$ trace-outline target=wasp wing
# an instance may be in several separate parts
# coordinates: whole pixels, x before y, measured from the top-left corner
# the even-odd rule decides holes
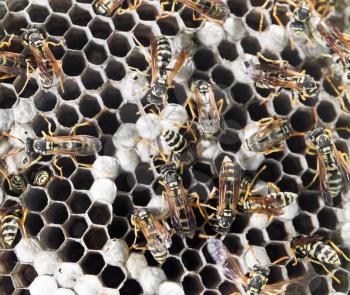
[[[167,81],[167,85],[172,85],[173,80],[178,72],[179,72],[182,66],[186,60],[190,52],[191,47],[189,46],[185,48],[184,48],[178,56],[174,66],[170,73],[168,75]]]
[[[321,194],[324,199],[326,204],[330,206],[333,206],[333,200],[330,192],[327,185],[327,176],[325,162],[323,158],[323,157],[319,151],[317,151],[317,160],[318,172],[319,176],[320,188]]]
[[[311,276],[312,275],[308,275],[296,278],[295,278],[288,280],[281,281],[276,283],[266,285],[262,291],[261,295],[282,294],[287,291],[288,287],[292,289],[290,294],[299,294],[304,288],[305,284],[307,281]]]
[[[156,80],[158,75],[157,60],[158,56],[157,43],[157,38],[155,37],[153,37],[151,41],[150,47],[151,55],[151,75],[152,79],[151,84],[155,83]]]
[[[171,221],[172,219],[172,225],[179,236],[183,237],[183,234],[181,230],[180,222],[180,218],[178,210],[177,210],[175,202],[173,193],[168,185],[165,185],[165,188],[169,206]]]
[[[46,59],[40,51],[39,49],[32,45],[30,45],[30,48],[34,56],[35,60],[40,72],[41,79],[45,80],[45,84],[47,87],[52,84],[52,75],[45,63]]]
[[[336,160],[340,167],[343,175],[347,182],[349,182],[350,180],[350,169],[349,165],[340,151],[338,151],[334,143],[332,146],[332,149],[335,156]]]
[[[62,91],[64,91],[63,84],[63,78],[64,76],[62,68],[61,63],[60,61],[57,61],[49,47],[47,42],[45,41],[43,41],[43,50],[50,64],[57,79],[59,80]]]
[[[250,208],[252,209],[247,212],[265,214],[269,216],[278,216],[283,214],[283,205],[280,199],[272,198],[261,196],[254,196],[247,199],[249,199],[251,203],[253,203],[257,204],[257,208]]]

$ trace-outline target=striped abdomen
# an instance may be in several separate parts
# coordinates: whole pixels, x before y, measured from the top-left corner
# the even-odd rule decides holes
[[[2,219],[1,229],[4,242],[5,242],[6,246],[11,247],[14,241],[18,231],[19,227],[20,219],[19,215],[15,212],[4,216]]]
[[[321,262],[334,265],[340,265],[340,260],[338,255],[334,249],[328,245],[321,241],[317,241],[313,243],[309,243],[299,247],[303,247],[305,252],[311,257]]]
[[[188,146],[187,140],[180,134],[172,130],[171,130],[168,129],[163,131],[162,135],[167,144],[176,156],[177,155],[181,154]]]
[[[170,62],[171,61],[172,53],[170,44],[168,40],[165,36],[159,36],[157,39],[157,57],[156,55],[157,60],[156,61],[160,76],[161,75],[166,75],[166,69]]]

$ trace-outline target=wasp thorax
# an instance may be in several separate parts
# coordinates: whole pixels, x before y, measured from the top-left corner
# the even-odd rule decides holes
[[[294,10],[294,16],[295,20],[299,21],[300,22],[304,22],[309,18],[310,12],[309,8],[305,6],[303,7],[301,7]]]

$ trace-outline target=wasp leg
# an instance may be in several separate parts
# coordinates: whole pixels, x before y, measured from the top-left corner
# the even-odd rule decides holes
[[[14,34],[11,34],[9,39],[8,41],[4,41],[0,42],[0,48],[3,48],[4,46],[9,47],[11,44],[14,37],[15,37]]]
[[[267,62],[274,64],[280,65],[280,64],[285,68],[287,68],[289,64],[289,62],[285,60],[276,60],[270,59],[266,57],[260,53],[257,53],[257,56]]]
[[[147,70],[143,71],[142,71],[135,67],[129,66],[128,66],[131,70],[136,72],[146,77],[150,76],[151,75],[147,74]]]
[[[47,40],[47,44],[55,47],[59,46],[63,46],[65,43],[65,41],[63,40],[57,43],[48,41]]]
[[[12,184],[9,178],[7,173],[2,169],[0,167],[0,174],[3,175],[3,176],[6,180],[9,186],[9,189],[12,190]]]
[[[208,215],[208,213],[201,207],[209,208],[216,211],[217,210],[216,208],[206,204],[200,203],[200,198],[198,194],[196,193],[191,193],[190,196],[191,198],[195,199],[195,207],[198,208],[198,209],[200,213],[203,217],[209,224],[209,225],[213,225],[212,224],[210,221],[215,215],[215,214]]]
[[[195,12],[193,11],[192,15],[192,19],[195,21],[201,21],[206,20],[206,18],[202,16],[196,16]]]
[[[54,136],[54,134],[52,130],[52,123],[48,120],[46,116],[42,115],[41,115],[43,119],[44,119],[48,126],[48,133],[50,136]],[[43,137],[46,137],[47,136],[45,132],[43,130],[42,133]]]
[[[271,148],[267,148],[264,152],[265,155],[267,155],[277,152],[282,152],[284,149],[282,145],[278,145],[275,147]]]
[[[199,238],[206,239],[212,238],[217,236],[217,234],[213,235],[209,235],[200,233],[198,236]]]
[[[331,272],[322,262],[309,258],[306,259],[309,260],[311,262],[319,265],[326,271],[327,275],[328,275],[334,279],[338,284],[340,284],[340,280],[333,274]]]
[[[177,2],[178,1],[173,1],[173,2],[170,12],[166,11],[165,10],[165,5],[167,5],[171,2],[167,1],[163,1],[165,2],[161,2],[160,5],[161,6],[159,16],[158,14],[157,20],[160,19],[166,18],[172,15],[172,14],[175,10],[175,6]]]
[[[263,100],[260,104],[261,105],[263,105],[270,101],[275,97],[280,95],[281,91],[281,89],[279,89],[269,94],[268,97]]]
[[[330,244],[335,251],[343,257],[346,261],[350,262],[350,258],[340,249],[331,241],[329,240],[327,240],[326,243]]]
[[[26,238],[28,237],[25,226],[25,221],[27,216],[28,210],[29,209],[25,208],[22,214],[22,217],[20,221],[20,229],[23,237]]]
[[[223,105],[224,105],[224,99],[219,99],[217,102],[217,106],[219,114],[221,114]]]
[[[60,176],[59,176],[61,180],[65,177],[63,175],[63,171],[62,167],[57,164],[58,160],[58,159],[59,158],[55,157],[53,162],[53,166],[59,171]]]
[[[74,135],[77,133],[75,133],[78,128],[84,126],[90,126],[91,124],[92,123],[85,121],[87,122],[80,123],[73,126],[71,130],[70,135]]]
[[[260,128],[266,126],[267,126],[273,123],[276,119],[272,117],[268,117],[264,118],[258,121],[259,126]]]
[[[264,31],[261,29],[263,28],[264,14],[263,9],[265,9],[268,4],[269,4],[270,0],[266,0],[264,4],[260,7],[262,10],[260,14],[259,28],[259,32],[260,32]]]
[[[21,95],[24,90],[26,87],[29,81],[30,77],[30,73],[35,71],[34,70],[34,69],[29,62],[29,60],[27,59],[25,60],[27,67],[26,80],[21,90],[19,91],[18,95]]]
[[[264,166],[260,168],[253,178],[251,182],[249,183],[245,192],[245,195],[243,199],[243,201],[244,203],[250,194],[251,196],[251,189],[253,188],[256,181],[260,175],[267,167],[265,164]]]
[[[151,64],[151,58],[149,54],[147,53],[149,52],[146,52],[145,48],[141,43],[136,37],[136,35],[135,37],[133,33],[132,36],[132,37],[134,41],[139,45],[142,50],[144,54],[146,61],[147,59],[148,64]]]
[[[278,12],[277,10],[278,8],[277,3],[274,3],[272,11],[272,15],[276,21],[278,25],[284,28],[284,26],[280,18],[277,13]]]
[[[143,246],[140,246],[139,244],[135,244],[130,247],[131,248],[136,250],[147,251],[148,249],[147,245]]]
[[[210,200],[215,198],[216,197],[216,193],[219,192],[218,188],[214,186],[212,190],[209,195],[208,199]]]

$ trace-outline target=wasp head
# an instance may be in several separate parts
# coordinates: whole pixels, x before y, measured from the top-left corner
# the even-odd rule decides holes
[[[317,96],[320,90],[319,85],[311,76],[307,75],[305,75],[303,82],[303,86],[308,96],[313,97]]]
[[[310,15],[310,10],[308,6],[304,5],[304,6],[299,7],[295,9],[293,13],[294,15],[294,19],[299,22],[306,22]]]
[[[134,210],[132,216],[131,215],[131,220],[136,220],[138,218],[142,219],[146,219],[148,217],[148,213],[146,209],[142,208],[139,208]]]
[[[43,38],[41,33],[40,32],[37,28],[33,28],[24,30],[21,36],[22,42],[23,42],[29,45],[33,45],[36,47],[41,47]]]
[[[318,127],[308,133],[308,136],[311,141],[315,144],[317,143],[319,136],[322,136],[320,135],[326,134],[326,132],[324,128],[325,127]]]
[[[101,2],[95,1],[94,5],[93,3],[93,8],[96,14],[105,15],[108,13],[108,8],[107,4],[108,5],[110,1],[103,1]]]
[[[151,103],[153,103],[157,105],[162,105],[165,98],[166,98],[166,94],[167,88],[166,84],[161,81],[157,80],[155,84],[152,87],[149,94],[148,93],[147,100]]]
[[[305,31],[305,27],[304,23],[297,21],[295,21],[290,23],[290,29],[297,34],[299,34]]]
[[[221,233],[227,233],[229,231],[232,224],[233,219],[232,216],[222,216],[217,220],[217,224],[215,224],[215,231]]]
[[[261,275],[265,277],[268,277],[270,273],[270,268],[266,266],[261,266],[263,265],[256,264],[255,266],[254,264],[253,271],[256,273]]]

